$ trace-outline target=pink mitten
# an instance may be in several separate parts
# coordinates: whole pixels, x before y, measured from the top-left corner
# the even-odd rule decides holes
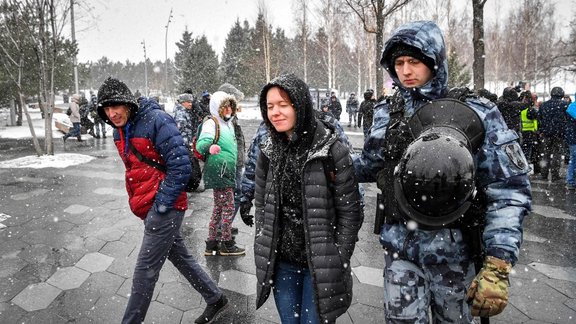
[[[215,155],[219,154],[221,150],[221,147],[219,145],[215,144],[214,144],[210,146],[209,151],[210,154]]]

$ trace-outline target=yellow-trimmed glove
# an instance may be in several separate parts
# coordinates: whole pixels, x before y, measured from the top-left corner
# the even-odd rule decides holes
[[[511,264],[505,261],[495,257],[487,256],[485,260],[482,268],[472,282],[466,297],[467,303],[471,305],[471,313],[473,316],[488,317],[496,315],[502,312],[508,303],[508,290],[509,284],[508,275],[511,270]]]

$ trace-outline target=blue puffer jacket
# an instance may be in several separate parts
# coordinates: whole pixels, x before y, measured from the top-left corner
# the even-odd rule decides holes
[[[191,173],[191,166],[187,149],[173,118],[161,109],[156,101],[149,99],[142,99],[136,111],[132,110],[129,122],[123,127],[114,129],[114,141],[126,168],[126,187],[129,197],[129,204],[133,213],[142,219],[146,218],[149,209],[153,207],[161,213],[171,209],[187,210],[187,197],[184,188]],[[157,161],[167,167],[167,173],[162,172],[146,163],[139,161],[129,148],[128,142],[132,143],[136,150],[149,159]]]
[[[486,132],[483,144],[474,159],[477,167],[476,178],[477,190],[486,196],[485,228],[483,234],[483,240],[488,254],[505,260],[514,264],[517,260],[522,239],[522,221],[531,208],[531,190],[528,176],[528,165],[519,146],[517,133],[508,129],[496,105],[483,98],[471,98],[466,102],[483,120]],[[442,33],[433,22],[419,21],[406,25],[395,32],[385,45],[382,57],[386,58],[391,48],[398,43],[404,43],[416,47],[435,62],[435,76],[428,83],[417,89],[408,89],[400,87],[405,103],[405,115],[409,117],[423,105],[429,101],[446,97],[448,70],[446,55]],[[375,109],[374,122],[367,138],[361,155],[354,155],[355,169],[360,182],[375,182],[377,173],[384,167],[383,146],[390,118],[388,104],[383,101]],[[393,253],[397,253],[420,251],[419,243],[431,237],[454,237],[449,231],[461,230],[443,229],[436,231],[428,231],[417,229],[412,233],[415,240],[406,240],[409,230],[402,224],[383,224],[380,239],[384,247]],[[444,253],[457,255],[467,250],[463,242],[442,241],[439,246],[430,247]],[[391,72],[392,67],[386,59],[380,62],[393,77],[393,81],[398,85],[402,85],[399,79]]]
[[[567,113],[566,112],[566,117],[565,140],[568,145],[576,145],[576,119],[571,116]],[[576,100],[575,102],[570,103],[569,108],[576,110]]]

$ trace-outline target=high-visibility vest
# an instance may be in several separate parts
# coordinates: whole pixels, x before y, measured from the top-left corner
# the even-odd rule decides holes
[[[537,123],[538,124],[536,119],[530,119],[527,117],[528,109],[530,108],[528,108],[521,111],[521,130],[525,132],[533,132],[537,131],[538,127]]]

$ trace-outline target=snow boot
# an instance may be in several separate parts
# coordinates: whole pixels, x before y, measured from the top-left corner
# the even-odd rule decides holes
[[[231,241],[222,241],[220,245],[219,254],[223,256],[238,256],[245,255],[245,249],[244,249],[237,247],[234,240],[229,240]]]
[[[206,241],[206,247],[204,255],[207,256],[215,256],[219,255],[218,242],[219,241],[213,240],[211,241]]]

